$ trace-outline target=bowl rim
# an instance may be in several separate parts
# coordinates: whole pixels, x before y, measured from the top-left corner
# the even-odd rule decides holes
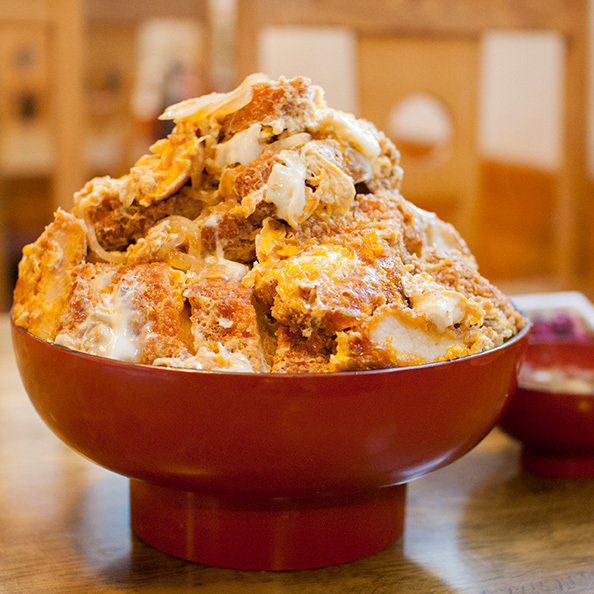
[[[164,374],[173,373],[178,374],[182,372],[188,374],[208,375],[230,377],[260,377],[264,378],[283,377],[289,378],[328,377],[352,377],[410,371],[419,369],[436,368],[459,361],[476,360],[503,349],[520,340],[529,334],[532,324],[529,318],[521,311],[524,321],[524,326],[514,335],[508,338],[501,344],[480,352],[449,360],[411,365],[350,371],[318,372],[305,372],[271,373],[194,369],[159,366],[149,364],[129,362],[87,353],[66,347],[38,337],[22,327],[17,325],[11,308],[9,317],[12,331],[23,335],[49,348],[54,348],[82,359],[105,363],[116,367],[120,366],[126,369],[149,369]]]

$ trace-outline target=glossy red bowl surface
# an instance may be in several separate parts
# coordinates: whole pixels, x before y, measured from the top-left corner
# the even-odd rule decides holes
[[[524,468],[533,473],[556,477],[594,477],[594,393],[588,394],[563,391],[552,387],[529,387],[520,381],[518,388],[500,422],[501,428],[512,437],[522,443],[521,461]],[[544,369],[559,367],[576,367],[587,370],[594,370],[594,341],[572,340],[556,341],[546,340],[538,341],[530,340],[524,364]]]
[[[44,342],[12,324],[12,333],[17,362],[25,388],[42,419],[68,445],[97,464],[131,478],[131,518],[133,531],[149,544],[176,556],[213,565],[249,569],[288,569],[329,565],[365,556],[387,546],[399,537],[403,529],[406,483],[454,461],[475,446],[495,426],[513,390],[527,341],[527,328],[501,347],[454,361],[392,369],[328,374],[252,374],[180,370],[130,364],[83,354]]]

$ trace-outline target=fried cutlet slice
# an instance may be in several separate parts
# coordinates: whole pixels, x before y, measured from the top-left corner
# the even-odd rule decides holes
[[[299,130],[305,127],[303,123],[314,119],[314,110],[319,99],[318,91],[310,85],[308,79],[301,77],[275,82],[260,83],[253,85],[251,101],[237,111],[222,118],[220,123],[225,134],[233,134],[248,128],[253,123],[270,124],[275,121],[282,120],[286,126],[292,126]]]
[[[467,296],[436,283],[421,272],[403,279],[403,290],[407,298],[403,301],[395,301],[377,308],[367,321],[358,327],[338,333],[335,352],[330,363],[331,370],[338,371],[411,365],[449,360],[476,353],[501,344],[506,334],[511,335],[513,330],[509,327],[506,332],[497,333],[484,322],[487,311],[474,296]]]
[[[215,253],[220,246],[226,258],[243,263],[252,263],[255,258],[255,238],[261,229],[264,219],[272,213],[274,207],[266,203],[260,203],[252,215],[246,217],[241,207],[233,201],[228,200],[213,207],[211,213],[201,221],[200,230],[202,245],[207,252]]]
[[[255,310],[251,302],[251,291],[235,280],[229,280],[222,278],[205,278],[189,282],[185,295],[191,306],[192,331],[194,336],[194,347],[197,352],[204,347],[213,352],[224,350],[231,353],[244,353],[255,372],[267,371]]]
[[[147,206],[141,206],[136,201],[128,205],[123,204],[123,195],[126,185],[122,181],[105,177],[92,180],[77,194],[78,203],[85,203],[84,214],[86,220],[93,228],[98,242],[102,248],[108,251],[125,251],[127,247],[146,235],[148,231],[156,222],[170,215],[180,215],[190,218],[194,218],[199,214],[201,207],[200,202],[183,193],[177,193],[162,200],[153,202]]]
[[[184,317],[183,304],[180,291],[175,285],[174,272],[163,263],[144,263],[131,266],[103,263],[84,263],[73,271],[73,287],[71,297],[63,313],[61,330],[55,340],[57,344],[92,354],[138,363],[151,364],[155,359],[163,357],[183,357],[188,355],[189,323]]]
[[[337,337],[336,352],[332,357],[329,368],[333,371],[346,371],[414,365],[451,358],[468,350],[464,343],[464,335],[452,328],[440,333],[432,329],[425,316],[415,314],[411,309],[397,302],[378,308],[366,323],[357,328],[338,333]]]
[[[330,354],[323,341],[316,340],[314,336],[307,339],[301,335],[291,331],[287,326],[279,326],[277,333],[277,347],[273,359],[272,372],[283,373],[299,373],[324,372],[328,370]]]
[[[315,333],[322,333],[329,336],[348,327],[362,323],[385,298],[382,270],[363,261],[352,248],[339,245],[314,245],[306,248],[293,257],[275,262],[268,269],[256,270],[254,290],[258,301],[270,307],[271,314],[278,322],[307,337]]]
[[[219,187],[219,195],[227,199],[232,199],[240,203],[243,199],[264,186],[267,182],[274,165],[279,162],[278,154],[272,153],[265,153],[259,157],[248,162],[248,163],[225,169],[222,174]]]
[[[513,335],[523,327],[524,318],[513,306],[511,302],[503,293],[480,274],[477,268],[468,264],[468,259],[462,254],[451,253],[448,259],[440,258],[435,249],[425,249],[422,265],[422,270],[443,286],[475,300],[484,309],[484,322],[485,330],[490,329],[497,337],[497,344]]]
[[[59,328],[60,319],[71,288],[70,271],[84,260],[87,249],[85,223],[60,209],[55,214],[54,219],[35,242],[26,246],[23,250],[23,255],[18,267],[18,278],[15,288],[12,313],[16,324],[44,340],[53,340]]]

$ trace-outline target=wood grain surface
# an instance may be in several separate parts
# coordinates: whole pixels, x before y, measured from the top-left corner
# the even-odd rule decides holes
[[[11,348],[7,316],[0,317],[0,541],[0,594],[43,594],[143,592],[166,593],[197,591],[203,594],[375,594],[386,593],[565,594],[594,593],[594,480],[545,479],[526,474],[518,466],[518,445],[496,429],[478,447],[457,462],[409,485],[405,536],[387,549],[358,561],[323,569],[279,572],[241,571],[208,567],[173,558],[146,545],[129,531],[128,480],[90,463],[63,445],[39,419],[22,387]]]

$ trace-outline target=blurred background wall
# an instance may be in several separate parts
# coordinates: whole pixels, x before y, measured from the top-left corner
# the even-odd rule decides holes
[[[121,175],[169,129],[156,119],[165,106],[188,97],[233,88],[248,73],[257,69],[273,77],[303,74],[324,88],[330,105],[369,119],[393,138],[402,153],[405,197],[455,223],[475,252],[483,274],[510,291],[573,289],[594,294],[594,246],[591,236],[594,163],[593,0],[568,0],[544,3],[534,0],[478,2],[474,0],[371,0],[365,3],[349,1],[221,0],[3,0],[0,9],[0,287],[1,307],[7,309],[22,247],[37,237],[58,205],[70,209],[73,194],[90,176]]]

